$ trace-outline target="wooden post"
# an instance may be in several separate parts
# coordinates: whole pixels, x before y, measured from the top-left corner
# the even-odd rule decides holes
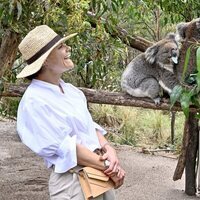
[[[185,175],[186,176],[185,183],[185,192],[186,194],[191,196],[196,194],[196,164],[197,156],[199,135],[198,126],[198,122],[199,120],[195,118],[195,114],[193,113],[189,113],[189,119],[187,120],[188,126],[189,140],[188,147],[186,153]]]
[[[172,146],[174,143],[175,129],[175,122],[176,112],[175,111],[171,111],[171,142]]]
[[[185,168],[186,158],[186,154],[188,146],[189,140],[189,132],[188,128],[189,129],[188,125],[189,123],[187,118],[185,121],[183,135],[182,142],[182,146],[178,161],[176,168],[174,173],[173,180],[176,181],[182,178],[182,174],[183,174]]]

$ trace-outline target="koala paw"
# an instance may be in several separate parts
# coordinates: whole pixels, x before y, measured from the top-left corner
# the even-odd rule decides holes
[[[161,99],[162,98],[158,97],[153,99],[155,104],[156,105],[160,105],[160,101]]]

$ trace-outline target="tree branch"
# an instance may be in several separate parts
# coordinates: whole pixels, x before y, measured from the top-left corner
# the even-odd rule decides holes
[[[153,43],[141,37],[137,36],[130,36],[126,30],[120,27],[116,27],[115,30],[111,29],[108,24],[104,18],[100,18],[101,21],[105,24],[105,28],[108,33],[113,37],[117,37],[121,39],[124,43],[131,47],[136,49],[142,52],[144,52],[147,48],[153,44]],[[87,14],[89,17],[90,23],[94,25],[92,26],[96,26],[97,21],[96,16],[95,14],[91,12],[87,12]]]

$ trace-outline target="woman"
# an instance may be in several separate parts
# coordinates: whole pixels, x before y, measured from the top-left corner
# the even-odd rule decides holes
[[[73,174],[68,171],[72,168],[78,169],[82,166],[89,166],[103,171],[114,181],[116,189],[123,184],[125,174],[124,170],[120,166],[115,150],[111,147],[103,135],[107,132],[94,122],[87,108],[86,98],[82,92],[72,85],[61,80],[61,74],[73,68],[74,64],[70,58],[70,52],[71,48],[62,43],[77,34],[72,34],[66,37],[62,38],[46,25],[41,25],[29,32],[19,45],[19,49],[28,65],[18,74],[17,78],[27,78],[33,80],[25,92],[19,104],[17,120],[17,129],[22,142],[37,154],[43,158],[47,167],[52,169],[52,171],[49,182],[50,199],[64,199],[83,200],[84,198],[78,179],[77,174]],[[112,190],[111,190],[94,199],[111,200],[115,198]],[[101,147],[106,153],[102,156],[97,155],[94,151]]]

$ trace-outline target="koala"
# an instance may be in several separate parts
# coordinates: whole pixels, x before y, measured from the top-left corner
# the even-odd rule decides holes
[[[192,76],[190,75],[196,72],[196,48],[198,47],[192,47],[191,50],[190,57],[187,70],[185,74],[183,74],[184,68],[185,58],[187,50],[191,45],[197,43],[195,42],[200,41],[200,18],[196,18],[198,19],[195,19],[190,22],[183,22],[179,23],[176,27],[176,37],[178,41],[182,44],[181,46],[179,60],[178,65],[175,67],[174,72],[180,82],[182,82],[190,84],[192,82],[188,79]]]
[[[170,33],[163,39],[159,41],[150,47],[144,52],[135,57],[127,66],[122,75],[121,80],[121,87],[123,91],[135,97],[148,97],[152,99],[156,104],[160,104],[160,94],[163,88],[169,95],[173,88],[178,85],[178,81],[174,73],[174,63],[177,64],[178,60],[179,53],[178,44],[175,38],[176,34]]]
[[[176,39],[179,41],[187,41],[185,40],[195,41],[200,40],[200,18],[196,18],[198,19],[195,19],[190,22],[183,22],[179,23],[176,27],[176,34],[177,32]]]

